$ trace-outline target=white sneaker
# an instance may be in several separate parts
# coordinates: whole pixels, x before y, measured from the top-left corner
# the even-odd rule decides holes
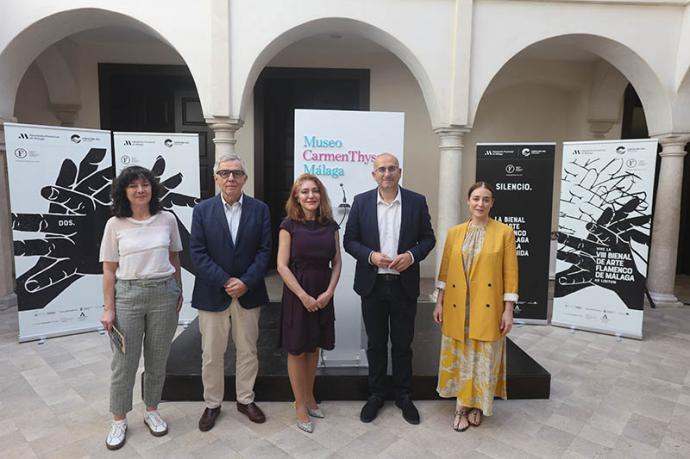
[[[126,420],[121,420],[117,421],[113,420],[106,441],[106,447],[110,450],[116,450],[120,448],[125,444],[126,436],[127,424]]]
[[[158,437],[166,435],[168,432],[168,428],[167,424],[161,417],[158,411],[156,410],[154,411],[146,411],[144,417],[144,422],[149,429],[152,435]]]

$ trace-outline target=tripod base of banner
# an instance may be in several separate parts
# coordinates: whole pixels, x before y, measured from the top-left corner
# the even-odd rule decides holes
[[[555,321],[551,320],[551,325],[570,329],[574,331],[575,330],[597,333],[602,334],[606,334],[614,336],[621,338],[630,338],[635,339],[642,340],[643,338],[642,334],[633,334],[626,332],[617,332],[614,330],[609,330],[592,328]]]
[[[53,338],[57,337],[73,335],[103,330],[102,326],[95,326],[91,325],[87,327],[73,329],[66,331],[59,331],[51,333],[45,333],[33,335],[19,336],[17,341],[20,343],[43,340],[44,341],[49,338]]]
[[[277,347],[280,315],[280,304],[273,303],[261,310],[260,329],[258,346],[259,362],[259,373],[255,385],[257,401],[293,401],[293,397],[287,373],[287,355]],[[162,396],[166,401],[203,401],[203,387],[201,379],[201,337],[196,319],[173,342],[167,366],[167,374]],[[419,400],[439,399],[436,389],[440,348],[440,331],[432,319],[433,303],[419,303],[415,327],[415,337],[413,345],[413,365],[412,398]],[[550,374],[508,338],[507,343],[507,387],[509,399],[548,399],[550,394]],[[367,387],[368,368],[364,367],[341,367],[329,366],[326,359],[326,366],[318,368],[315,385],[315,394],[318,400],[365,400],[368,394]],[[231,339],[225,357],[225,400],[235,400],[235,350]],[[393,387],[391,380],[388,387]]]
[[[537,325],[548,325],[548,321],[544,319],[530,319],[514,318],[514,324]]]

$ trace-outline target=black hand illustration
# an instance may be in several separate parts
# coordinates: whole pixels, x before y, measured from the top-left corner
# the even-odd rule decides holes
[[[183,180],[183,173],[176,174],[164,180],[161,179],[166,167],[165,159],[161,156],[158,156],[155,161],[152,170],[153,175],[160,180],[162,188],[162,195],[160,199],[161,204],[164,209],[171,212],[176,218],[181,240],[183,246],[183,250],[180,254],[180,258],[181,266],[190,273],[194,274],[193,266],[190,257],[189,244],[190,234],[174,210],[174,206],[189,207],[193,207],[199,202],[199,198],[197,198],[172,192]]]
[[[39,238],[14,241],[15,256],[40,256],[36,264],[17,279],[17,292],[20,311],[43,308],[74,282],[86,274],[100,274],[99,249],[105,224],[110,214],[110,189],[112,178],[112,168],[108,166],[98,169],[105,156],[107,150],[92,148],[77,167],[72,160],[66,159],[62,164],[55,184],[41,188],[41,196],[49,202],[48,214],[12,214],[12,230],[39,233]]]
[[[633,309],[642,309],[643,295],[630,285],[637,285],[641,289],[644,284],[644,276],[639,272],[633,258],[632,241],[647,245],[650,237],[639,229],[647,229],[652,216],[640,215],[629,217],[633,213],[639,213],[642,202],[638,197],[633,197],[616,211],[613,207],[606,208],[595,222],[587,223],[588,236],[585,240],[559,232],[558,240],[561,245],[557,253],[558,259],[570,263],[571,267],[558,273],[556,278],[559,285],[556,296],[564,296],[591,285],[599,285],[615,292],[627,306]],[[628,280],[619,281],[621,277]]]

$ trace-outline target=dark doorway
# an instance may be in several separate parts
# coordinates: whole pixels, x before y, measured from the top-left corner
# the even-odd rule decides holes
[[[293,182],[294,114],[294,109],[369,110],[369,83],[370,73],[368,69],[268,68],[264,69],[258,79],[254,89],[255,137],[255,185],[256,195],[268,204],[271,214],[274,255],[277,251],[277,237],[278,227],[285,214],[284,208]],[[275,266],[275,256],[272,256],[272,266]]]
[[[689,155],[685,155],[683,183],[681,195],[681,208],[677,265],[677,273],[690,274],[690,212],[688,208],[690,204],[690,164]],[[649,137],[644,111],[641,102],[632,85],[628,85],[625,92],[621,138],[625,139],[644,138]],[[660,158],[657,154],[655,181],[654,189],[656,194],[659,176]],[[689,143],[685,151],[689,151]],[[657,150],[661,152],[661,144]]]
[[[101,128],[115,131],[134,132],[166,132],[197,133],[199,137],[199,148],[201,197],[205,198],[214,195],[214,184],[212,178],[212,169],[214,158],[214,146],[209,129],[204,119],[198,94],[189,70],[184,66],[115,64],[99,64],[99,83]]]

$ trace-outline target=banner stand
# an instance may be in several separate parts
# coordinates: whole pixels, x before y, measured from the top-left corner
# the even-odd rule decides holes
[[[19,334],[18,338],[20,342],[98,330],[103,307],[102,286],[102,268],[98,258],[103,229],[110,214],[110,189],[112,180],[111,135],[109,131],[78,128],[5,123],[5,133],[15,269]]]
[[[549,269],[551,254],[551,218],[555,149],[555,143],[532,142],[534,143],[477,143],[476,181],[485,181],[495,186],[495,202],[491,212],[492,218],[513,228],[515,234],[519,276],[519,299],[514,308],[514,322],[522,324],[547,325],[549,274]]]
[[[386,152],[394,154],[399,160],[400,166],[404,171],[404,113],[327,110],[309,110],[295,109],[294,158],[294,178],[306,172],[318,176],[327,190],[336,222],[340,225],[340,233],[342,268],[341,275],[334,297],[335,310],[336,344],[334,350],[323,352],[320,366],[331,367],[367,367],[367,362],[361,312],[361,298],[353,291],[355,261],[343,248],[342,243],[350,207],[355,195],[377,187],[372,177],[373,162],[378,154]]]
[[[113,132],[113,138],[116,176],[127,166],[140,166],[149,169],[160,182],[163,189],[160,199],[163,210],[172,213],[176,218],[183,247],[180,257],[183,290],[186,294],[179,315],[178,323],[185,328],[197,317],[197,310],[191,307],[191,300],[194,282],[193,268],[189,251],[189,243],[193,208],[200,199],[199,138],[197,133],[161,133]]]
[[[643,316],[651,232],[654,178],[655,174],[657,145],[657,139],[564,142],[559,219],[558,245],[552,321],[553,325],[637,339],[643,338]]]

